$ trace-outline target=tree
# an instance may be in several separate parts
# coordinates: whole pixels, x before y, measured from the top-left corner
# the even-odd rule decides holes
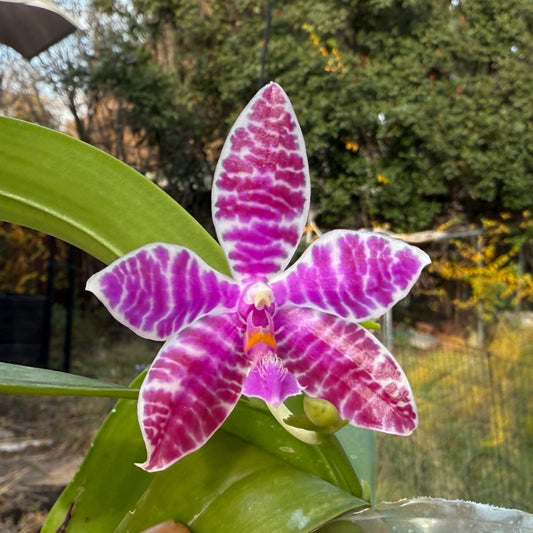
[[[57,127],[59,122],[56,109],[52,100],[51,95],[47,95],[39,85],[40,77],[38,70],[12,50],[3,46],[0,50],[0,62],[3,66],[0,76],[0,114],[29,121],[53,128]]]
[[[292,97],[307,143],[319,221],[323,226],[387,226],[404,231],[427,228],[436,221],[458,214],[470,221],[505,210],[517,215],[530,204],[529,195],[532,167],[533,71],[531,63],[533,7],[515,0],[502,4],[494,0],[483,3],[404,0],[322,0],[315,2],[278,0],[273,9],[266,68],[267,79],[278,80]],[[229,124],[257,88],[263,52],[266,4],[243,0],[230,1],[132,0],[132,6],[104,0],[98,5],[114,24],[101,24],[81,80],[87,93],[108,94],[124,104],[118,116],[156,152],[154,171],[166,188],[189,209],[205,212],[210,177]]]

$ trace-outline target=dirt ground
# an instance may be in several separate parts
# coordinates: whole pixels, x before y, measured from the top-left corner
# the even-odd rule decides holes
[[[0,532],[5,533],[38,533],[49,510],[63,489],[77,470],[99,426],[114,403],[112,399],[92,398],[24,396],[0,395]]]

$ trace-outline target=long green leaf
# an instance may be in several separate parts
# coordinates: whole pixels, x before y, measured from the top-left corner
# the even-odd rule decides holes
[[[0,393],[34,395],[65,395],[109,397],[134,399],[138,398],[138,390],[77,375],[40,368],[36,368],[0,362]]]
[[[332,436],[324,436],[324,444],[311,446],[292,438],[289,446],[287,442],[288,434],[277,422],[259,400],[248,399],[243,397],[224,425],[224,430],[270,453],[274,454],[293,466],[304,469],[356,496],[362,497],[361,487],[348,458],[336,438]],[[137,400],[139,387],[126,387],[80,376],[44,369],[28,367],[6,363],[0,363],[0,392],[13,394],[67,395],[113,397]]]
[[[131,509],[149,485],[153,476],[137,467],[133,463],[143,460],[144,448],[136,416],[136,402],[128,400],[120,400],[102,425],[79,470],[53,506],[42,529],[42,533],[56,533],[62,525],[68,524],[68,533],[87,532],[112,533],[125,514]]]
[[[325,479],[316,472],[329,472],[327,452],[321,451],[314,459],[304,456],[299,467],[287,460],[288,456],[301,454],[300,447],[315,448],[301,443],[285,432],[283,439],[266,426],[256,435],[259,443],[272,439],[276,444],[267,451],[259,445],[235,436],[237,424],[246,422],[257,428],[255,418],[265,415],[263,410],[247,405],[241,422],[232,421],[233,427],[223,426],[206,445],[163,472],[149,474],[133,465],[145,459],[145,452],[137,422],[135,402],[120,400],[102,427],[81,468],[52,509],[42,533],[55,532],[63,524],[68,523],[68,533],[87,532],[138,531],[168,519],[189,523],[197,533],[225,530],[235,532],[308,531],[347,510],[361,507],[367,504]],[[138,386],[140,377],[131,386]],[[317,466],[317,460],[325,464]]]
[[[367,429],[347,425],[335,434],[343,449],[351,462],[352,467],[363,486],[363,499],[367,500],[374,505],[376,498],[377,470],[376,443],[376,436],[375,432]]]
[[[273,417],[261,401],[243,397],[223,426],[225,430],[259,447],[263,450],[282,458],[285,462],[314,474],[348,492],[358,497],[362,497],[362,487],[356,475],[350,461],[336,437],[332,435],[324,435],[322,445],[308,445],[292,437],[288,439],[289,434]]]
[[[180,462],[178,468],[157,475],[132,510],[125,515],[115,533],[123,533],[142,530],[157,523],[170,519],[187,523],[195,533],[230,531],[234,533],[269,533],[276,531],[287,533],[310,531],[343,512],[343,508],[361,507],[363,502],[316,477],[294,468],[248,444],[221,431],[207,443],[200,453]],[[178,492],[177,499],[165,497],[169,490]]]
[[[180,206],[150,181],[118,160],[87,144],[57,132],[15,119],[0,117],[0,220],[21,224],[58,237],[75,245],[107,263],[146,243],[160,241],[181,244],[195,251],[216,269],[227,272],[227,266],[221,249],[202,227]]]
[[[110,262],[120,256],[146,243],[159,241],[181,244],[195,251],[207,262],[220,271],[228,272],[226,261],[219,245],[184,209],[161,190],[138,173],[116,159],[93,147],[63,134],[30,123],[0,116],[0,220],[17,223],[58,237],[75,245],[105,262]],[[1,392],[29,393],[35,387],[34,393],[52,393],[52,389],[21,380],[17,390],[13,374],[9,374],[11,391],[2,386]],[[82,393],[88,395],[103,395],[104,388],[82,387]],[[71,381],[66,381],[62,391],[77,394]],[[53,383],[57,390],[60,383],[59,376]],[[107,389],[108,395],[121,396],[111,392],[111,385]]]
[[[147,474],[132,464],[144,458],[144,448],[137,424],[135,401],[121,400],[102,428],[79,473],[65,491],[51,513],[44,531],[54,531],[68,523],[68,531],[114,531],[117,526],[130,530],[130,521],[149,526],[157,517],[152,510],[157,508],[163,517],[194,523],[197,532],[216,530],[222,515],[233,531],[306,531],[346,509],[358,507],[366,503],[350,494],[361,490],[347,458],[332,440],[312,457],[302,453],[302,459],[288,459],[287,453],[302,444],[288,434],[273,446],[269,442],[273,429],[268,423],[253,424],[255,418],[264,416],[264,411],[253,410],[243,419],[239,410],[207,445],[163,473]],[[59,237],[108,262],[147,242],[163,241],[181,244],[193,249],[215,268],[228,272],[221,249],[194,220],[158,188],[120,162],[85,144],[52,131],[12,119],[0,118],[0,219],[25,225]],[[55,385],[41,375],[33,380],[22,375],[10,382],[13,387],[22,387],[67,393],[75,390],[124,392],[118,387],[102,383],[58,380]],[[268,486],[274,488],[274,496],[255,508],[255,513],[243,512],[241,505],[250,510]],[[207,472],[204,483],[196,483],[197,472]],[[192,498],[197,507],[187,507]],[[205,470],[205,464],[219,466]],[[194,482],[196,493],[189,490]]]

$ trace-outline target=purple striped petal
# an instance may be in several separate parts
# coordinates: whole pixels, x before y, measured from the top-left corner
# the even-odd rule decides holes
[[[95,294],[117,320],[128,327],[140,336],[154,340],[165,340],[184,326],[207,313],[214,314],[225,312],[235,308],[239,295],[239,286],[231,279],[215,271],[194,253],[180,246],[160,243],[153,243],[142,247],[124,256],[90,278],[87,283],[87,289]]]
[[[336,230],[325,234],[314,242],[291,268],[272,279],[270,283],[277,306],[295,304],[323,311],[357,322],[379,317],[400,300],[405,297],[418,278],[423,267],[431,262],[425,252],[404,242],[371,232],[361,231]]]
[[[285,307],[275,315],[278,355],[309,396],[325,399],[335,405],[342,418],[348,419],[353,425],[400,435],[410,434],[416,427],[418,422],[415,402],[408,382],[401,368],[389,352],[370,333],[360,326],[346,321],[336,316],[305,308]]]
[[[242,343],[244,326],[237,313],[203,317],[178,333],[165,344],[154,361],[141,388],[138,405],[138,417],[148,457],[141,467],[148,471],[158,471],[166,468],[187,454],[201,447],[220,426],[230,413],[240,397],[242,386],[250,367],[250,362],[244,354]]]
[[[212,192],[212,210],[215,227],[235,279],[265,279],[284,268],[288,264],[301,237],[307,218],[310,196],[310,181],[304,139],[289,99],[279,85],[271,82],[257,94],[243,111],[232,128],[225,143],[216,169]]]

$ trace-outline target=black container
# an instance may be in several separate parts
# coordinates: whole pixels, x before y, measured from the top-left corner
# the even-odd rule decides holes
[[[9,293],[0,293],[0,361],[25,365],[42,366],[45,356],[43,338],[45,323],[45,309],[46,297],[39,295],[32,295]]]

